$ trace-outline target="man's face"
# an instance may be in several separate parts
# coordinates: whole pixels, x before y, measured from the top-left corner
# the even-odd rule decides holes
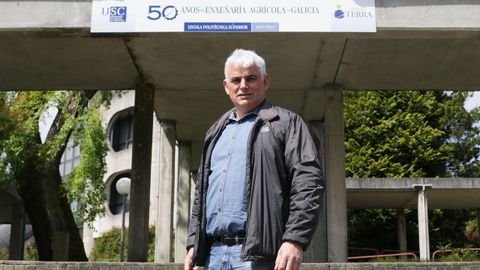
[[[227,77],[223,82],[224,87],[227,94],[229,96],[237,111],[237,117],[242,117],[247,113],[259,106],[265,98],[265,93],[269,85],[269,75],[264,75],[263,80],[259,69],[256,65],[246,68],[238,64],[234,64],[229,66]]]

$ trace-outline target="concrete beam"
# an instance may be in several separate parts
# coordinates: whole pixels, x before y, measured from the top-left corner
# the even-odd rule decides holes
[[[92,1],[90,0],[49,1],[35,1],[37,0],[12,1],[8,0],[0,2],[0,10],[2,10],[2,19],[0,25],[0,29],[20,29],[49,28],[90,28]]]
[[[480,17],[475,15],[480,13],[480,6],[477,1],[467,0],[410,0],[375,0],[377,20],[377,25],[378,29],[393,28],[399,29],[406,28],[430,29],[437,28],[440,30],[447,29],[480,29]]]
[[[412,209],[417,207],[417,192],[411,188],[414,184],[429,184],[434,187],[429,193],[428,205],[430,208],[451,209],[469,209],[480,208],[480,178],[370,178],[360,179],[346,179],[347,187],[347,207],[360,209],[367,208],[373,208],[394,209],[399,208]]]
[[[480,7],[475,1],[469,0],[375,0],[376,7],[377,27],[381,29],[422,28],[429,29],[433,28],[444,29],[476,29],[480,28],[480,18],[475,15],[480,13]],[[48,1],[38,1],[34,0],[16,1],[9,0],[0,2],[0,10],[2,10],[2,21],[0,28],[8,30],[13,29],[56,28],[90,28],[92,0]]]

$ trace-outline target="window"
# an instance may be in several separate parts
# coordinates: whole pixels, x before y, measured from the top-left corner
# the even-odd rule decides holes
[[[113,181],[111,183],[109,189],[109,196],[108,203],[110,212],[115,215],[121,213],[123,208],[123,199],[122,195],[119,194],[116,189],[116,184],[120,178],[126,177],[130,178],[130,173],[128,172],[119,175],[115,177]],[[125,211],[127,212],[129,211],[128,207],[128,203]]]
[[[132,108],[125,111],[118,113],[116,117],[113,118],[113,123],[110,128],[109,137],[113,150],[117,152],[131,147],[133,142],[133,135],[134,119],[133,110]]]
[[[64,152],[61,159],[61,163],[59,167],[59,170],[63,180],[65,181],[67,179],[74,168],[79,165],[80,161],[80,146],[78,145],[74,146],[73,141],[73,139],[70,139]]]

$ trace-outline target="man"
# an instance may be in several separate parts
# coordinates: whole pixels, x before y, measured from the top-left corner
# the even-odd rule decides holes
[[[307,247],[317,225],[322,190],[320,165],[315,146],[306,126],[302,119],[294,113],[274,105],[265,100],[265,94],[269,86],[270,78],[266,72],[265,61],[253,51],[236,49],[225,63],[225,77],[223,85],[235,108],[226,113],[215,122],[207,132],[197,179],[194,202],[187,243],[188,254],[185,260],[185,269],[189,270],[196,266],[203,266],[207,269],[215,270],[226,269],[286,269],[298,270],[303,259],[303,252]]]

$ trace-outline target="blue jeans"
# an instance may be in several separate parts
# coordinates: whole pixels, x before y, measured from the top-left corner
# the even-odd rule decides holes
[[[221,243],[214,243],[210,251],[210,255],[207,260],[205,266],[204,270],[272,270],[274,267],[274,261],[242,261],[240,258],[241,249],[242,245],[238,245],[228,246]]]

